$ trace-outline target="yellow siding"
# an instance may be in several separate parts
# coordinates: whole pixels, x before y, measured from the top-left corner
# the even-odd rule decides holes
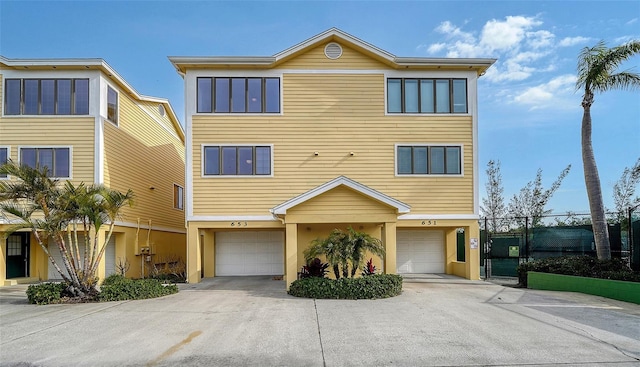
[[[4,87],[4,83],[3,76],[4,75],[0,74],[0,116],[1,116],[3,112],[4,102],[4,93],[3,95]]]
[[[451,214],[473,214],[473,141],[472,116],[384,116],[384,76],[380,75],[285,74],[283,78],[284,114],[276,116],[193,116],[193,173],[194,215],[266,215],[270,208],[339,176],[344,175],[410,205],[412,213]],[[274,144],[274,177],[262,178],[201,178],[201,145],[210,143],[245,144]],[[395,143],[463,144],[463,177],[395,177]]]
[[[330,215],[339,212],[347,211],[351,214],[358,214],[362,215],[375,214],[386,214],[395,212],[396,209],[377,202],[373,199],[365,196],[345,187],[338,187],[323,194],[313,198],[292,208],[287,211],[287,216],[300,214],[305,215]]]
[[[163,128],[137,105],[135,101],[123,93],[119,93],[119,123],[118,127],[109,122],[105,122],[105,150],[104,167],[105,185],[120,191],[133,190],[135,194],[134,207],[123,210],[123,221],[136,223],[139,218],[143,224],[147,225],[150,219],[153,227],[184,228],[184,211],[173,208],[173,183],[184,187],[184,150],[182,141]]]
[[[278,68],[287,69],[374,69],[372,70],[390,69],[389,67],[339,42],[342,47],[342,56],[336,59],[330,59],[325,56],[324,51],[326,44],[331,42],[327,42],[310,50],[309,51],[297,56],[293,59],[278,66]]]
[[[9,118],[5,117],[0,119],[0,145],[10,145],[11,149],[10,155],[11,159],[18,162],[18,146],[72,146],[72,181],[76,184],[83,182],[90,184],[94,183],[94,129],[95,119],[91,117],[13,117]]]

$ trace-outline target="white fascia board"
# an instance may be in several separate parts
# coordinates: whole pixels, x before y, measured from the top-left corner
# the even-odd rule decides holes
[[[239,221],[278,221],[278,218],[271,215],[233,215],[217,216],[213,215],[209,216],[203,215],[199,215],[197,216],[189,216],[187,219],[188,222],[203,221],[201,222],[210,221],[218,222]]]
[[[480,216],[476,214],[406,214],[398,216],[398,220],[479,220]]]
[[[340,176],[289,200],[269,210],[275,215],[284,215],[288,209],[298,205],[304,202],[342,185],[350,188],[355,191],[388,205],[396,208],[399,213],[408,213],[410,210],[410,206],[389,196],[377,191],[344,176]]]

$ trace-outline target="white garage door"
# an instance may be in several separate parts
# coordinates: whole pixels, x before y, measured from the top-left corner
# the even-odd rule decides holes
[[[432,230],[397,230],[397,273],[445,273],[444,235],[444,231]]]
[[[115,236],[112,236],[105,250],[104,258],[105,256],[106,276],[108,276],[115,273]],[[57,245],[53,240],[49,240],[49,245],[50,253],[60,268],[62,270],[66,273],[66,269],[63,262],[62,257]],[[48,270],[48,280],[61,280],[62,277],[47,258]],[[79,237],[80,247],[80,256],[84,257],[84,240]]]
[[[260,275],[280,275],[284,274],[284,233],[277,231],[239,231],[237,232],[217,232],[215,239],[215,272],[217,276],[237,276]]]

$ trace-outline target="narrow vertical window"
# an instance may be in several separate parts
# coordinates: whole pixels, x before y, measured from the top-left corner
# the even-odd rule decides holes
[[[204,147],[204,175],[220,175],[220,147]]]
[[[20,164],[24,166],[27,166],[32,168],[36,168],[37,161],[36,150],[35,148],[22,148],[20,151]]]
[[[49,148],[38,148],[37,151],[37,167],[42,168],[47,167],[49,175],[55,177],[54,164],[54,156],[53,149]]]
[[[24,79],[24,115],[37,115],[39,112],[39,80],[29,79]]]
[[[413,147],[413,156],[412,154],[413,162],[413,174],[427,174],[427,147]]]
[[[55,114],[55,80],[51,79],[45,79],[41,81],[40,95],[41,107],[40,114],[52,115]]]
[[[115,90],[108,86],[107,93],[107,119],[116,125],[118,125],[118,94]]]
[[[420,85],[420,94],[421,98],[420,105],[422,113],[433,113],[435,104],[434,95],[434,80],[421,80]]]
[[[431,174],[445,174],[445,162],[444,157],[445,147],[431,147],[430,150],[430,170],[429,170]]]
[[[418,80],[414,79],[406,79],[404,82],[404,94],[405,112],[410,113],[418,113]]]
[[[256,159],[255,174],[258,175],[271,175],[271,147],[256,147],[256,154],[255,152]]]
[[[412,147],[398,147],[397,152],[397,166],[398,174],[412,174]]]
[[[212,112],[212,78],[197,78],[197,113],[208,113]]]
[[[238,147],[238,172],[237,170],[238,175],[252,175],[253,173],[254,160],[253,157],[253,147]]]
[[[75,79],[74,82],[74,109],[73,113],[77,115],[84,115],[89,114],[89,79]]]
[[[231,96],[232,106],[232,112],[239,112],[243,113],[246,112],[246,78],[233,78],[231,82],[232,90]]]
[[[453,113],[467,113],[467,95],[466,80],[462,79],[453,80]]]
[[[57,91],[57,109],[56,113],[63,115],[70,115],[72,110],[71,111],[72,93],[72,81],[69,79],[61,79],[56,81]]]
[[[174,208],[176,209],[183,210],[184,208],[184,190],[181,186],[174,184]]]
[[[247,105],[248,104],[247,112],[252,113],[262,113],[262,79],[258,78],[250,78],[248,81]]]
[[[5,92],[5,115],[17,115],[21,114],[21,99],[22,87],[20,79],[7,79],[5,83],[6,87]]]
[[[9,155],[8,150],[8,148],[4,147],[0,147],[0,166],[1,166],[6,163],[7,163]],[[7,178],[7,175],[5,174],[0,174],[0,178]]]
[[[450,113],[450,100],[449,80],[436,80],[436,113]]]
[[[388,79],[387,84],[387,108],[389,113],[402,113],[402,98],[401,87],[402,79]]]
[[[237,162],[236,147],[222,147],[222,175],[237,175]]]
[[[460,147],[446,147],[446,174],[460,174],[461,170]]]
[[[58,148],[54,150],[54,168],[53,175],[56,177],[70,177],[70,152],[68,148]]]
[[[231,111],[229,106],[230,102],[230,92],[229,88],[230,78],[215,78],[215,112],[220,113],[227,113]]]
[[[270,113],[280,113],[280,78],[265,78],[265,112]]]

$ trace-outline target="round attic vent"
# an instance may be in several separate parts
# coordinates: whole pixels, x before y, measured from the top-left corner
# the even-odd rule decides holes
[[[332,59],[338,59],[342,54],[342,48],[339,44],[335,43],[330,43],[325,46],[325,50],[324,51],[327,58]]]

